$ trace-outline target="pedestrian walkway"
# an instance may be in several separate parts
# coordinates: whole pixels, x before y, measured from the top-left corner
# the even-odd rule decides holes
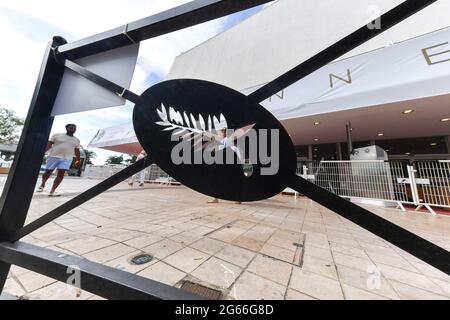
[[[450,299],[450,277],[308,199],[280,195],[265,201],[238,205],[231,202],[207,204],[207,197],[182,186],[147,185],[143,188],[130,188],[125,182],[115,187],[23,239],[30,243],[78,256],[132,273],[178,287],[187,281],[196,283],[220,291],[222,299]],[[18,267],[13,266],[4,290],[9,294],[28,299],[99,299],[99,297]],[[377,214],[445,248],[450,251],[450,217],[376,207],[366,207]],[[62,198],[51,198],[42,193],[34,196],[32,203],[28,223],[100,181],[95,180],[68,178],[61,185]],[[142,253],[149,254],[153,260],[142,265],[130,264],[131,258]]]

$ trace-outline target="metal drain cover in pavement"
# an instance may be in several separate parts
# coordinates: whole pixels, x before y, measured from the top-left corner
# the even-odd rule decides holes
[[[188,281],[186,281],[182,284],[181,289],[198,295],[204,297],[209,300],[219,300],[221,296],[221,292],[217,290],[209,288],[199,284]]]
[[[136,256],[135,256],[130,260],[131,264],[138,265],[142,265],[148,263],[153,260],[153,257],[151,255],[145,254],[141,254]]]
[[[293,243],[293,246],[296,247],[296,251],[294,260],[294,264],[299,266],[302,267],[303,265],[303,260],[305,249],[305,244],[306,234],[301,234],[300,237],[299,241]]]

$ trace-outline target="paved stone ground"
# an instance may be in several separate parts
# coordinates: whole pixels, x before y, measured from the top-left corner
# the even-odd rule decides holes
[[[143,188],[131,188],[123,183],[25,238],[24,241],[78,256],[178,287],[187,279],[222,291],[225,299],[450,299],[450,277],[326,209],[307,199],[280,195],[265,201],[240,205],[229,202],[206,204],[208,198],[184,187],[149,185]],[[99,297],[15,266],[11,270],[5,289],[10,294],[29,299],[99,299]],[[367,207],[372,211],[450,250],[450,217],[374,207]],[[64,180],[60,191],[66,194],[59,198],[50,198],[45,194],[35,194],[27,222],[33,220],[99,181],[73,178]],[[137,266],[129,264],[130,258],[139,253],[150,253],[155,259],[148,264]],[[304,248],[297,246],[304,242]]]

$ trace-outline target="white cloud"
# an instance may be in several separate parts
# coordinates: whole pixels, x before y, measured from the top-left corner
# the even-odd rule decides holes
[[[3,45],[0,51],[0,105],[13,109],[21,116],[26,116],[37,78],[45,48],[53,35],[61,35],[72,41],[102,32],[191,1],[189,0],[84,0],[72,1],[38,0],[22,0],[18,1],[0,0],[0,32]],[[168,72],[176,56],[210,38],[223,30],[226,26],[226,19],[220,19],[142,42],[132,84],[130,89],[140,95],[149,85],[149,77],[152,72],[162,79]],[[56,117],[52,132],[63,132],[65,124],[69,122],[78,124],[77,136],[86,147],[98,129],[131,121],[131,113],[132,107],[128,106],[105,109]],[[98,156],[95,163],[102,164],[112,152],[96,149]],[[11,11],[20,18],[11,17]]]
[[[189,1],[185,0],[130,0],[126,1],[112,0],[80,0],[75,3],[71,1],[36,0],[24,0],[18,1],[0,0],[0,31],[2,42],[7,44],[0,52],[0,104],[15,110],[21,117],[26,115],[47,43],[34,35],[41,33],[51,41],[51,36],[46,34],[57,30],[67,37],[73,36],[75,40],[114,28]],[[131,89],[139,94],[147,88],[147,79],[150,73],[155,73],[162,77],[166,75],[176,56],[215,35],[223,29],[223,21],[218,20],[142,42],[139,57],[139,62],[136,68]],[[78,134],[83,145],[87,145],[98,129],[131,121],[131,107],[120,107],[56,117],[52,132],[62,132],[67,121],[78,124]],[[2,7],[13,10],[31,21],[40,21],[41,25],[23,26],[13,19],[9,19],[6,13],[2,13]],[[102,163],[111,152],[96,150],[99,156],[95,163]],[[48,26],[46,31],[41,30],[42,24]]]
[[[4,20],[0,20],[0,33],[2,36],[2,42],[9,45],[2,46],[0,53],[0,95],[1,99],[0,104],[16,110],[22,117],[27,111],[30,99],[32,95],[44,52],[46,47],[46,43],[40,44],[33,41],[11,28]]]
[[[82,38],[120,26],[184,3],[189,2],[189,0],[129,0],[125,1],[121,0],[79,0],[75,2],[71,1],[37,0],[22,0],[18,1],[0,0],[0,6],[12,9],[43,20],[61,29],[69,32],[78,38]]]
[[[2,6],[14,10],[20,14],[36,18],[69,33],[74,35],[78,39],[111,29],[181,4],[188,0],[173,0],[167,1],[159,0],[147,1],[141,0],[115,1],[97,1],[79,0],[76,5],[68,1],[59,1],[56,6],[54,0],[45,0],[35,1],[31,0],[11,1],[0,0],[0,16]],[[1,19],[0,24],[2,42],[11,44],[2,48],[0,66],[1,73],[0,78],[3,90],[7,85],[17,87],[23,94],[23,98],[31,97],[46,44],[37,42],[16,31],[20,26],[15,25],[15,21],[8,19]],[[145,78],[151,72],[155,72],[165,76],[177,55],[216,34],[221,29],[221,24],[218,20],[203,25],[142,42],[139,58],[141,63],[136,69],[136,76],[131,87],[139,92],[145,89]],[[25,114],[28,106],[28,102],[22,101],[0,101],[17,111],[21,115]]]

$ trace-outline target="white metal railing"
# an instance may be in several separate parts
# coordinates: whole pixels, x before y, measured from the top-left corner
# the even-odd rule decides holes
[[[407,184],[401,183],[401,179],[408,177],[405,173],[406,166],[400,162],[370,161],[321,161],[319,162],[309,162],[305,163],[298,169],[297,173],[310,181],[327,190],[343,197],[354,199],[366,199],[397,203],[404,210],[402,203],[413,203],[413,201],[409,196]]]
[[[83,176],[87,178],[107,178],[127,167],[124,165],[107,165],[101,166],[91,165],[87,165]],[[145,181],[165,182],[169,183],[173,181],[167,173],[166,173],[160,168],[155,164],[154,164],[145,169],[144,177]]]
[[[417,173],[416,182],[416,187],[418,199],[418,204],[421,206],[426,206],[430,211],[434,211],[428,206],[434,206],[450,208],[450,160],[445,160],[443,161],[421,161],[416,163],[416,169]]]
[[[85,171],[84,172],[83,177],[92,178],[107,178],[122,170],[127,167],[124,165],[105,165],[101,166],[93,165],[86,165]]]
[[[161,179],[168,179],[169,177],[170,176],[166,173],[159,167],[155,164],[153,164],[146,169],[145,175],[145,179],[148,181],[157,181]]]
[[[0,167],[5,168],[11,168],[12,164],[13,163],[5,162],[0,162]]]
[[[322,161],[300,163],[297,169],[297,174],[320,186],[340,196],[352,199],[364,199],[387,202],[395,202],[404,211],[403,204],[411,204],[417,206],[417,210],[424,206],[432,213],[436,213],[432,207],[439,207],[450,208],[450,160],[441,161],[418,161],[411,165],[400,161]]]
[[[432,207],[439,207],[450,208],[450,161],[444,161],[420,161],[410,164],[400,161],[322,161],[300,162],[297,169],[297,174],[337,195],[355,200],[360,199],[375,201],[396,203],[405,212],[404,204],[416,205],[418,209],[425,206],[431,213],[435,213]],[[84,174],[85,177],[96,178],[106,178],[123,169],[124,165],[93,166],[88,165]],[[155,164],[145,169],[145,181],[172,183],[171,177]]]

